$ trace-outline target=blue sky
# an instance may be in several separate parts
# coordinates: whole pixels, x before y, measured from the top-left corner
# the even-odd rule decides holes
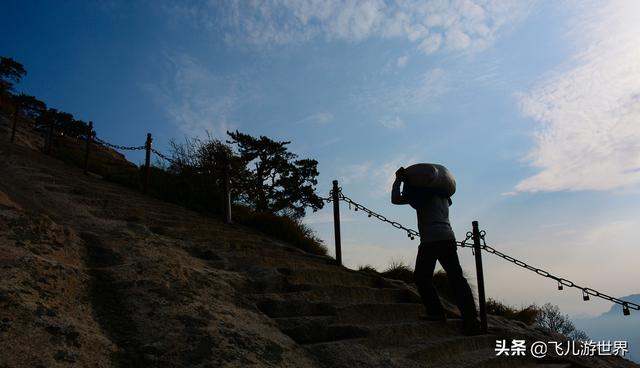
[[[226,129],[291,141],[291,151],[319,161],[319,193],[327,194],[332,180],[339,179],[346,195],[415,229],[415,215],[410,208],[390,205],[389,192],[395,169],[418,162],[438,162],[450,167],[459,182],[451,213],[455,234],[462,238],[473,220],[479,220],[489,244],[513,256],[584,285],[618,296],[640,292],[640,247],[634,234],[640,223],[640,124],[640,27],[634,18],[640,11],[637,1],[411,1],[191,1],[57,1],[3,1],[0,54],[22,61],[29,73],[18,88],[82,119],[94,121],[99,137],[120,145],[139,145],[150,131],[156,148],[167,152],[169,139],[210,134],[223,140]],[[610,309],[610,304],[593,300],[585,304],[576,290],[557,291],[554,283],[486,254],[485,267],[488,296],[516,305],[552,302],[571,315],[597,314]],[[344,209],[343,246],[345,263],[353,267],[367,263],[383,269],[393,259],[413,264],[417,244],[395,229]],[[333,238],[330,209],[309,215],[306,221],[332,249]],[[473,281],[473,260],[469,250],[459,250],[463,266]]]

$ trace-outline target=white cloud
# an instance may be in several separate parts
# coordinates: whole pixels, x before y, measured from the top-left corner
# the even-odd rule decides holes
[[[187,135],[197,136],[209,131],[215,137],[226,137],[226,130],[233,130],[232,114],[242,105],[238,94],[243,93],[245,88],[242,78],[217,75],[212,72],[196,59],[186,55],[166,55],[166,68],[162,80],[158,85],[148,86],[149,92],[153,94],[177,127]]]
[[[332,113],[326,112],[322,112],[318,113],[312,114],[303,118],[298,121],[298,123],[308,124],[321,125],[325,125],[329,123],[334,120],[334,116]]]
[[[640,1],[630,0],[582,8],[583,14],[570,33],[584,48],[575,58],[575,66],[567,70],[557,72],[542,82],[532,91],[520,96],[522,110],[541,124],[535,136],[536,146],[526,157],[540,172],[520,182],[515,188],[519,191],[608,190],[640,185],[640,58],[640,23],[637,18],[640,13]]]
[[[369,194],[376,197],[380,197],[390,194],[392,184],[395,178],[395,171],[402,166],[406,167],[415,163],[420,162],[416,156],[402,155],[384,162],[377,162],[369,161],[346,166],[340,173],[340,182],[346,184],[357,184],[361,187],[369,190]]]
[[[505,25],[515,22],[527,15],[533,4],[533,0],[449,0],[413,0],[395,1],[373,0],[289,0],[255,1],[232,0],[224,2],[210,1],[208,8],[199,2],[187,5],[165,7],[174,16],[180,16],[192,23],[208,29],[219,27],[214,31],[223,31],[228,42],[265,46],[302,43],[314,39],[339,40],[354,42],[372,37],[381,38],[403,38],[415,44],[419,50],[429,54],[441,50],[450,51],[483,49],[492,43]]]
[[[417,48],[426,54],[431,54],[439,50],[442,43],[442,34],[436,33],[428,36],[422,40]]]
[[[369,110],[374,109],[388,113],[400,114],[419,109],[421,110],[435,104],[437,98],[445,94],[451,90],[451,84],[450,77],[444,69],[440,68],[432,68],[419,76],[410,80],[390,79],[380,79],[377,85],[373,85],[359,86],[357,91],[352,96],[355,105],[360,107],[364,110]]]
[[[408,56],[404,55],[406,56],[404,56],[397,58],[396,62],[396,66],[399,68],[401,68],[405,67],[408,61]]]
[[[330,224],[334,223],[333,213],[328,211],[321,212],[317,212],[306,215],[303,219],[302,222],[307,225]],[[357,221],[356,219],[350,216],[347,211],[347,214],[342,213],[340,217],[340,222],[350,222]],[[331,208],[328,205],[327,208]]]
[[[392,116],[394,117],[386,117],[381,120],[380,123],[383,126],[390,129],[400,129],[405,127],[405,122],[397,116]]]

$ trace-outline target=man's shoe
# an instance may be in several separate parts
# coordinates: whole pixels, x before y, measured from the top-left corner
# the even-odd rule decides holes
[[[481,333],[481,327],[479,322],[475,319],[468,321],[463,321],[462,333],[466,336],[471,336],[480,335]]]

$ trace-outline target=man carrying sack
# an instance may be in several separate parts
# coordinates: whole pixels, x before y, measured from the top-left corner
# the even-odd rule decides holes
[[[417,212],[418,227],[421,241],[419,247],[415,266],[414,277],[417,288],[427,312],[427,316],[421,319],[436,321],[446,321],[445,313],[438,294],[433,285],[432,280],[436,262],[439,261],[446,273],[463,321],[463,334],[468,335],[476,335],[480,333],[480,325],[477,319],[477,311],[471,290],[463,274],[457,254],[457,245],[454,234],[449,221],[449,207],[452,203],[450,198],[455,192],[455,180],[452,174],[441,164],[415,164],[406,169],[402,167],[395,172],[396,178],[392,186],[391,200],[393,204],[410,204]],[[400,190],[401,183],[404,183],[402,194]]]

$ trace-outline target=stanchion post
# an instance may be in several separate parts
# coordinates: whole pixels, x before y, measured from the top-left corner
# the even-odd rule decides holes
[[[15,103],[15,110],[13,116],[13,120],[11,137],[10,142],[14,144],[16,132],[17,126],[17,122],[20,108],[20,104],[17,100]]]
[[[146,194],[148,192],[148,188],[150,172],[150,159],[151,155],[152,137],[151,133],[147,133],[147,136],[145,144],[145,159],[143,179],[143,190]]]
[[[333,204],[334,223],[335,245],[335,252],[336,262],[338,265],[342,265],[341,244],[340,224],[339,201],[339,188],[337,180],[333,180],[332,200]]]
[[[224,154],[223,158],[224,170],[223,177],[224,182],[223,184],[224,208],[225,224],[232,224],[231,202],[230,173],[230,160],[228,154]]]
[[[476,269],[477,273],[478,295],[479,310],[480,316],[481,330],[482,334],[487,332],[487,320],[486,305],[484,283],[483,269],[481,252],[480,235],[478,221],[473,221],[472,226],[473,229],[472,233],[474,245],[473,246],[475,257]]]
[[[93,137],[93,122],[90,121],[88,125],[86,136],[86,145],[85,154],[84,169],[84,173],[87,174],[88,170],[89,159],[91,144]]]

